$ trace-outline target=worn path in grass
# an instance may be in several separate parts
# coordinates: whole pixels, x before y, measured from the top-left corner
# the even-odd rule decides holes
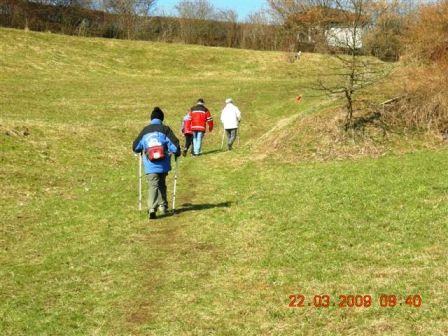
[[[0,29],[2,55],[0,59],[1,135],[0,333],[8,335],[29,334],[251,335],[333,335],[337,334],[442,335],[447,334],[447,238],[448,188],[446,150],[387,156],[379,159],[319,163],[279,162],[268,157],[252,159],[254,146],[259,154],[262,136],[268,129],[282,132],[281,123],[299,113],[312,113],[326,104],[306,89],[314,70],[329,61],[320,55],[304,55],[300,64],[287,64],[278,53],[70,37]],[[206,137],[203,157],[181,159],[178,191],[179,215],[150,222],[137,209],[137,161],[129,147],[154,105],[160,105],[167,112],[167,122],[177,133],[182,115],[195,99],[202,95],[216,116],[224,98],[231,94],[243,111],[241,146],[231,153],[217,151],[221,141],[221,128]],[[329,294],[337,305],[339,294],[371,294],[375,302],[368,308],[288,308],[289,294],[301,292],[312,302],[313,295]],[[384,293],[400,296],[419,294],[424,298],[421,309],[401,305],[391,308],[379,307],[379,296]],[[304,94],[303,106],[293,102],[297,94]]]

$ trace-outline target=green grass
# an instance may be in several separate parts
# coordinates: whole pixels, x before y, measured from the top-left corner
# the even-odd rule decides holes
[[[299,64],[287,64],[278,53],[179,45],[80,38],[0,29],[1,164],[0,231],[0,335],[287,335],[445,335],[448,331],[447,317],[448,173],[447,150],[419,151],[409,154],[336,162],[280,163],[269,158],[253,160],[252,143],[279,121],[298,113],[312,113],[329,103],[306,95],[314,94],[306,88],[316,69],[329,61],[322,56],[305,54]],[[241,145],[233,152],[214,152],[195,159],[181,159],[177,200],[181,213],[149,223],[143,212],[137,212],[137,160],[130,151],[131,142],[146,122],[152,106],[159,105],[166,111],[166,121],[177,133],[182,115],[202,95],[217,119],[225,97],[232,96],[243,110]],[[375,300],[371,308],[288,308],[290,293],[303,293],[309,302],[313,295],[328,294],[336,304],[340,294],[371,294]],[[422,307],[380,308],[378,301],[382,293],[400,296],[419,294],[424,298]],[[205,152],[220,149],[221,128],[205,138]],[[294,96],[304,94],[303,106],[295,104]],[[25,127],[30,134],[22,137]]]

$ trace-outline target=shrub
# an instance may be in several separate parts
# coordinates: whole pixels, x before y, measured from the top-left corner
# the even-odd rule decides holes
[[[448,0],[444,0],[433,4],[420,6],[414,15],[409,20],[403,41],[406,52],[406,60],[409,66],[405,88],[403,94],[404,98],[385,114],[385,117],[390,124],[426,130],[435,130],[445,133],[448,128]]]

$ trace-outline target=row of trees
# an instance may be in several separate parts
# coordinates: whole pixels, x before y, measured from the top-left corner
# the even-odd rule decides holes
[[[0,25],[9,27],[87,36],[96,36],[118,38],[173,42],[242,48],[280,50],[286,45],[283,27],[270,24],[268,15],[262,11],[253,13],[243,22],[238,21],[238,15],[233,9],[220,9],[213,6],[206,0],[179,1],[175,8],[178,16],[155,15],[157,0],[38,0],[34,1],[14,0],[2,0],[0,4]]]
[[[3,0],[0,4],[0,24],[4,26],[91,36],[151,40],[243,48],[275,50],[285,50],[320,51],[321,47],[329,40],[328,32],[338,32],[337,27],[352,27],[354,21],[363,31],[363,51],[387,59],[397,59],[400,51],[400,44],[397,37],[401,32],[404,14],[414,7],[413,1],[383,0],[368,1],[348,0],[267,0],[268,9],[251,13],[243,22],[239,20],[237,11],[230,9],[215,8],[208,0],[180,0],[175,7],[177,16],[155,15],[157,0],[36,0],[32,1],[16,0]],[[362,14],[356,12],[357,8],[362,8]]]

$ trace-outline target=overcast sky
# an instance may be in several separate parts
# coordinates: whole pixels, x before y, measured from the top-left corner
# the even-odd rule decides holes
[[[208,1],[217,8],[224,9],[233,9],[237,11],[238,15],[238,19],[241,21],[245,19],[248,13],[256,11],[263,7],[266,7],[266,3],[265,0],[210,0]],[[179,0],[157,0],[157,7],[159,11],[163,10],[173,15],[177,14],[174,8],[175,4],[179,3]]]

